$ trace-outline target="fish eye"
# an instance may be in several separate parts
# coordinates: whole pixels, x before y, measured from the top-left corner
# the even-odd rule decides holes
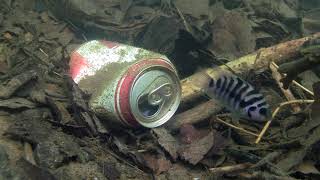
[[[210,78],[209,87],[213,87],[214,85],[214,81],[215,80],[211,79]]]
[[[257,107],[253,106],[251,106],[248,110],[248,118],[249,116],[251,119],[252,114],[251,116],[251,111],[255,111]]]
[[[260,114],[266,116],[267,114],[267,109],[265,108],[261,108],[259,111]]]
[[[252,106],[247,110],[250,111],[255,111],[257,107],[253,106]]]

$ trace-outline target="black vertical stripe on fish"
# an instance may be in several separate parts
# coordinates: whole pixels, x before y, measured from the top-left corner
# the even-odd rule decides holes
[[[220,95],[222,99],[224,94],[225,93],[225,89],[227,85],[228,81],[228,78],[224,76],[223,77],[224,81],[223,81],[220,91]]]
[[[241,102],[241,98],[243,94],[244,93],[251,87],[247,84],[243,84],[245,85],[237,92],[237,94],[234,99],[234,107],[238,107],[236,106]]]
[[[256,102],[261,100],[265,98],[261,95],[259,97],[255,97],[247,101],[243,100],[241,100],[240,105],[241,108],[243,108],[253,104],[256,103]]]
[[[214,79],[211,78],[209,84],[210,89],[211,88],[214,87]]]
[[[236,92],[241,86],[242,88],[243,82],[243,81],[238,78],[236,79],[237,83],[236,86],[232,89],[229,95],[230,98],[234,98],[236,96]]]
[[[217,80],[220,80],[220,87],[216,88],[216,91],[218,98],[221,98],[221,92],[222,94],[221,90],[222,86],[225,81],[225,80],[224,76],[221,77]]]
[[[217,81],[217,85],[216,83],[217,86],[215,87],[219,89],[221,85],[221,81],[222,81],[220,77]]]
[[[232,90],[231,89],[231,88],[234,83],[234,79],[231,77],[228,85],[226,89],[226,93],[227,93]]]
[[[223,98],[227,103],[231,104],[231,102],[234,96],[231,96],[230,93],[231,92],[233,87],[236,85],[235,82],[234,78],[232,76],[231,78],[230,76],[229,81],[226,88],[225,93],[223,97]]]

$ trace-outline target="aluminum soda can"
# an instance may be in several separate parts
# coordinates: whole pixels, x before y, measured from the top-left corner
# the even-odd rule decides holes
[[[165,123],[173,116],[179,105],[181,98],[181,88],[176,69],[167,57],[163,55],[140,48],[114,42],[93,40],[82,45],[71,54],[70,65],[70,71],[72,79],[77,83],[81,90],[91,95],[89,102],[89,107],[100,117],[108,121],[121,122],[122,124],[134,127],[142,126],[150,128],[157,127]]]

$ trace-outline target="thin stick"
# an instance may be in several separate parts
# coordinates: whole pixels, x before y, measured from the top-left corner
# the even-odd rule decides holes
[[[31,163],[31,164],[36,165],[37,165],[34,158],[33,153],[33,151],[31,145],[29,143],[25,142],[24,145],[24,147],[25,159]]]
[[[188,32],[192,34],[191,31],[190,27],[189,27],[187,22],[182,13],[179,9],[175,4],[174,2],[173,4],[177,11],[179,15],[182,20],[185,27]]]
[[[50,57],[49,56],[43,49],[39,48],[39,49],[46,57]]]
[[[298,81],[293,80],[292,83],[299,87],[306,92],[313,96],[314,96],[314,93],[308,89],[304,87],[304,86],[297,82]],[[270,63],[277,68],[278,70],[279,68],[279,67],[276,63],[272,62]]]
[[[261,137],[262,138],[269,127],[271,123],[281,108],[287,105],[294,104],[309,104],[314,102],[314,100],[291,100],[293,101],[289,101],[281,103],[274,111],[272,114],[272,116],[270,120],[266,122],[265,126],[264,127],[258,136],[258,137],[255,142],[257,144],[261,141]]]
[[[250,168],[253,165],[250,163],[244,163],[240,164],[228,166],[213,168],[208,169],[213,173],[218,174],[230,173],[236,171],[238,171]]]
[[[215,118],[215,119],[220,122],[230,127],[243,132],[251,135],[254,136],[258,137],[260,135],[255,133],[254,133],[250,131],[244,129],[240,127],[238,127],[232,124],[228,123],[224,121],[218,117]]]
[[[313,96],[314,96],[314,93],[308,89],[303,86],[299,83],[297,81],[293,80],[292,83],[299,87],[306,92]]]
[[[272,75],[273,77],[276,81],[279,87],[287,99],[287,100],[291,101],[292,100],[296,100],[296,99],[290,90],[291,89],[284,89],[282,83],[279,81],[282,79],[282,75],[278,72],[277,66],[275,66],[276,64],[271,62],[270,67],[271,72],[272,70]],[[293,104],[291,105],[292,107],[294,112],[298,112],[302,110],[301,109],[297,104]]]

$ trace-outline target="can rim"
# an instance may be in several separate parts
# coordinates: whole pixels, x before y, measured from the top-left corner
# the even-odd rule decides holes
[[[180,84],[179,85],[177,91],[177,95],[171,106],[171,107],[167,113],[159,119],[155,121],[149,122],[148,123],[147,119],[151,120],[149,119],[151,118],[146,118],[146,120],[147,121],[142,121],[137,118],[135,119],[139,122],[138,123],[146,127],[151,128],[157,127],[160,126],[165,123],[171,118],[178,108],[179,105],[181,100],[181,92],[182,92]],[[177,77],[172,79],[179,83],[179,79],[175,70],[175,69],[168,68],[165,66],[154,64],[154,65],[147,67],[140,72],[139,76],[137,76],[133,84],[134,85],[136,81],[140,78],[140,75],[144,74],[145,72],[153,69],[157,69],[161,68],[164,71],[173,75],[175,75],[175,77]],[[134,86],[130,87],[133,89]],[[134,115],[133,113],[134,117],[137,117]]]
[[[171,113],[168,115],[168,118],[161,118],[161,120],[150,123],[145,123],[139,120],[133,115],[130,103],[130,96],[133,86],[135,82],[144,71],[152,67],[159,66],[171,71],[176,77],[179,83],[179,79],[177,73],[177,72],[171,62],[165,59],[161,58],[150,58],[139,61],[128,68],[128,69],[122,77],[118,84],[116,88],[115,99],[115,109],[121,121],[130,126],[136,127],[140,125],[149,128],[158,127],[166,122],[170,119],[177,109],[181,99],[181,85],[178,86],[177,100],[175,101],[175,105],[173,109],[170,109]]]

